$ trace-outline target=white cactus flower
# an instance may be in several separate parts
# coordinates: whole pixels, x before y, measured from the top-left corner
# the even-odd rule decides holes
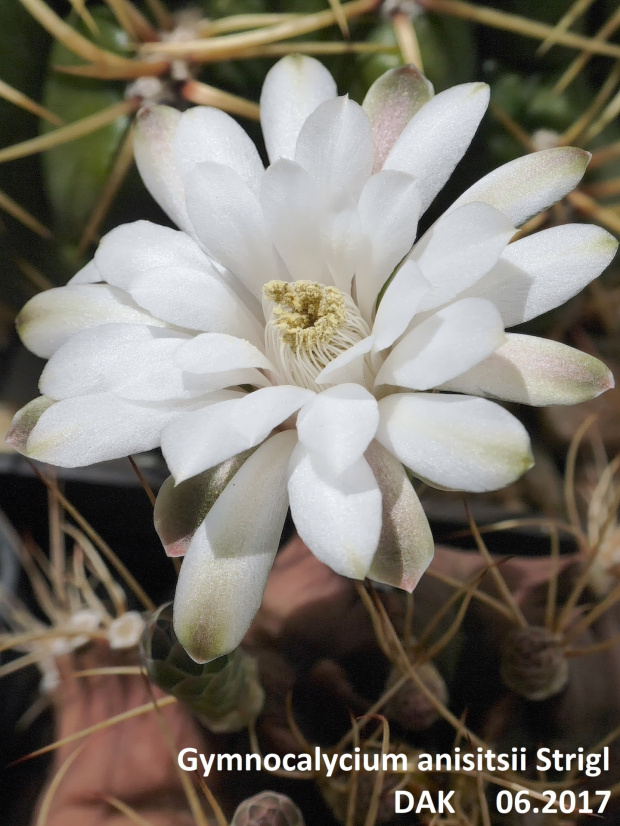
[[[298,533],[317,557],[339,573],[413,589],[434,553],[430,528],[405,469],[433,486],[483,492],[509,484],[532,465],[529,439],[521,423],[490,397],[536,405],[575,403],[595,396],[614,384],[609,370],[596,359],[558,343],[504,331],[566,301],[602,272],[614,255],[617,241],[597,226],[563,225],[511,243],[516,227],[576,187],[590,156],[578,148],[555,148],[525,156],[492,172],[468,190],[417,242],[417,223],[467,149],[489,102],[487,85],[463,84],[434,96],[430,83],[411,67],[386,73],[370,90],[362,106],[336,94],[335,82],[322,64],[308,57],[288,56],[269,72],[262,92],[261,117],[270,166],[265,170],[254,144],[234,120],[219,110],[197,107],[182,114],[166,106],[143,110],[136,131],[136,157],[144,183],[181,231],[142,221],[116,228],[103,239],[94,259],[67,285],[32,298],[18,319],[25,345],[49,361],[40,379],[41,396],[17,414],[10,439],[27,456],[63,466],[83,465],[161,446],[173,477],[161,488],[155,522],[169,554],[186,554],[175,597],[175,627],[180,640],[198,662],[219,656],[239,643],[258,608],[289,505]]]

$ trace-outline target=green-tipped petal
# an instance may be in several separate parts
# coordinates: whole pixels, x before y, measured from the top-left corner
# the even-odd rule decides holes
[[[495,265],[480,279],[461,295],[485,297],[493,302],[500,312],[506,328],[523,323],[565,303],[605,270],[616,254],[618,242],[610,233],[598,226],[585,224],[561,224],[527,236],[508,245]]]
[[[576,147],[558,147],[529,154],[504,165],[485,176],[464,193],[453,205],[450,210],[474,201],[482,201],[504,212],[516,227],[555,203],[576,187],[583,176],[590,158],[590,153]]]
[[[457,378],[443,385],[442,389],[468,394],[487,396],[535,406],[558,404],[569,405],[589,400],[614,386],[614,379],[610,370],[599,359],[563,344],[536,337],[517,334],[507,334],[506,342],[489,357]]]
[[[53,399],[45,396],[41,396],[31,401],[17,412],[14,418],[6,438],[7,443],[22,453],[26,453],[28,438],[42,415],[49,407],[55,403]]]
[[[122,290],[103,284],[73,284],[63,287],[50,289],[35,296],[27,303],[17,317],[17,331],[26,347],[39,357],[48,358],[73,335],[81,330],[109,323],[148,324],[155,326],[169,326],[164,322],[155,318],[141,308]]]
[[[381,420],[375,438],[417,476],[433,486],[472,492],[481,492],[499,489],[513,482],[534,464],[528,433],[521,423],[501,406],[485,399],[463,395],[419,393],[392,394],[379,402]]]
[[[366,451],[365,457],[372,469],[382,494],[382,526],[379,545],[372,562],[368,575],[370,579],[410,591],[414,590],[420,578],[433,558],[434,544],[429,524],[419,500],[401,463],[375,440]]]
[[[58,401],[43,410],[30,432],[24,453],[33,459],[63,467],[81,467],[98,462],[114,459],[149,450],[160,445],[160,433],[164,427],[191,407],[173,403],[143,404],[122,399],[111,393],[97,393]]]
[[[296,442],[296,432],[289,430],[275,435],[262,445],[244,464],[218,498],[205,520],[197,530],[185,556],[177,586],[174,611],[174,629],[180,641],[190,656],[197,662],[207,662],[228,652],[238,646],[260,605],[265,584],[276,553],[288,506],[287,483],[287,469],[290,456]]]
[[[434,94],[433,84],[414,66],[410,65],[388,70],[372,84],[365,97],[362,106],[370,120],[373,142],[375,148],[374,171],[380,170],[390,150],[411,118]]]
[[[184,556],[195,533],[208,514],[219,496],[239,469],[255,450],[254,448],[238,454],[214,467],[175,486],[173,476],[168,477],[164,482],[158,494],[154,510],[154,521],[156,530],[168,556]]]

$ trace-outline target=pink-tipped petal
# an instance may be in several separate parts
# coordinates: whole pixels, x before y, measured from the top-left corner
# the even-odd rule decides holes
[[[576,404],[596,397],[614,386],[613,374],[601,361],[585,353],[560,343],[528,335],[508,334],[505,343],[486,359],[463,374],[442,385],[442,389],[463,393],[491,397],[536,406]]]
[[[401,463],[377,441],[373,441],[366,452],[365,457],[373,472],[382,495],[382,524],[380,540],[368,574],[370,579],[412,592],[431,561],[434,553],[434,542],[428,521],[418,497]]]
[[[430,82],[413,64],[389,70],[379,77],[370,87],[364,99],[362,106],[370,121],[375,154],[373,172],[381,169],[388,154],[405,127],[418,110],[434,96],[434,89]]]

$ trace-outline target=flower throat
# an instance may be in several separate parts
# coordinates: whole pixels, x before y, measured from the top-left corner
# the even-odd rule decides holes
[[[263,296],[270,306],[265,332],[266,349],[285,380],[312,390],[326,389],[328,383],[319,387],[315,381],[320,372],[334,359],[371,333],[351,297],[332,286],[326,286],[310,281],[287,282],[274,280],[267,283],[263,288]]]

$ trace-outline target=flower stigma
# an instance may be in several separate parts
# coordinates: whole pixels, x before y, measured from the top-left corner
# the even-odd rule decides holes
[[[318,386],[315,381],[320,372],[339,355],[370,334],[370,330],[352,299],[335,287],[304,280],[291,283],[274,279],[263,286],[263,296],[267,303],[265,310],[266,320],[265,341],[268,354],[286,381],[313,390],[325,389],[328,385]]]

